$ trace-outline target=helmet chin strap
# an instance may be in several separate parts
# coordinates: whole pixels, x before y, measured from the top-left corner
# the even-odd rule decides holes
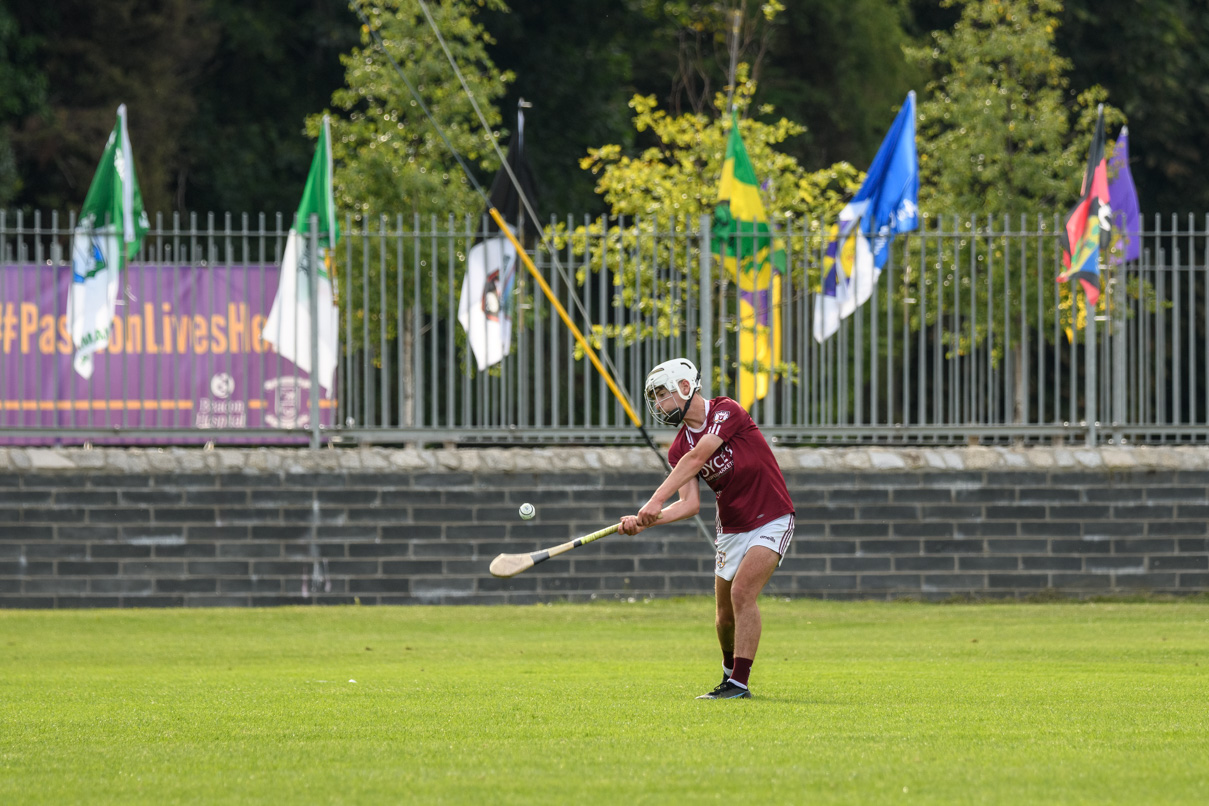
[[[670,424],[675,426],[682,423],[689,407],[696,393],[695,389],[687,399],[682,409],[678,410],[669,416]]]

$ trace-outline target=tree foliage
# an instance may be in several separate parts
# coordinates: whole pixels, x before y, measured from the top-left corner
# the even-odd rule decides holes
[[[311,147],[303,135],[305,117],[321,111],[348,72],[338,58],[358,41],[359,21],[343,4],[306,0],[69,0],[11,0],[0,7],[0,204],[65,212],[81,202],[118,102],[129,105],[131,131],[148,205],[154,210],[291,211],[306,173]],[[501,95],[504,125],[511,129],[517,96],[537,103],[529,118],[530,155],[550,211],[602,211],[604,200],[593,193],[593,176],[573,169],[588,147],[609,143],[642,150],[657,144],[649,132],[634,131],[627,102],[635,95],[652,96],[674,117],[684,109],[716,115],[713,100],[728,80],[727,12],[737,8],[746,20],[739,52],[761,89],[755,103],[774,105],[779,114],[807,128],[778,146],[804,166],[818,169],[841,159],[864,167],[875,151],[889,114],[908,90],[948,69],[929,58],[904,59],[901,45],[917,39],[919,55],[937,50],[933,29],[955,38],[967,3],[939,5],[930,0],[794,0],[763,29],[752,26],[771,5],[754,0],[619,0],[613,3],[531,0],[511,15],[494,4],[460,0],[498,41],[483,43],[498,72],[515,71],[518,79]],[[1053,55],[1069,62],[1055,96],[1067,111],[1090,108],[1078,96],[1101,85],[1131,121],[1133,168],[1144,213],[1201,211],[1209,206],[1209,190],[1201,180],[1209,161],[1209,140],[1199,135],[1209,124],[1209,4],[1196,0],[1069,0],[1031,4],[1062,24],[1050,32]],[[1072,166],[1057,162],[1020,206],[1058,205],[1073,191],[1054,179]],[[1022,188],[1029,167],[1016,150],[1010,163],[983,166],[982,173],[1012,169],[1009,181]],[[1011,23],[998,24],[1003,45],[1032,49],[1031,33],[1019,40]],[[419,61],[439,64],[440,52],[415,49]],[[478,160],[473,170],[485,181],[494,169]],[[1075,134],[1084,121],[1066,116]],[[977,167],[958,166],[967,180]],[[1008,51],[1005,66],[1021,60]]]
[[[1209,169],[1209,140],[1202,135],[1209,127],[1209,4],[1199,0],[1147,0],[1144,5],[1132,0],[1066,0],[1057,47],[1076,66],[1071,76],[1072,88],[1079,91],[1098,84],[1110,90],[1115,103],[1129,116],[1132,166],[1143,212],[1201,212],[1209,209],[1209,186],[1203,180]]]
[[[305,117],[324,107],[344,78],[339,58],[356,44],[360,27],[355,15],[342,3],[307,0],[206,0],[207,17],[217,29],[215,45],[205,67],[205,79],[196,86],[197,113],[192,123],[178,135],[183,145],[176,190],[180,210],[283,213],[289,215],[296,209],[315,147],[305,134]]]
[[[921,179],[921,207],[926,211],[988,216],[1066,208],[1077,196],[1098,105],[1108,94],[1098,85],[1081,92],[1068,107],[1071,63],[1056,52],[1055,40],[1061,3],[1056,0],[945,0],[945,5],[961,7],[962,15],[953,30],[932,32],[931,45],[912,48],[908,52],[934,76],[918,108],[918,139]],[[1106,124],[1112,129],[1123,123],[1123,114],[1105,105]]]
[[[592,149],[579,165],[597,176],[596,192],[603,196],[614,216],[646,216],[654,218],[694,217],[713,210],[717,191],[716,181],[711,187],[706,177],[720,177],[730,125],[730,118],[690,112],[675,116],[659,108],[653,96],[635,96],[630,102],[635,130],[650,133],[657,143],[633,158],[625,155],[615,143]],[[772,148],[804,130],[801,126],[782,117],[771,125],[752,119],[742,121],[743,138],[758,175],[768,177],[763,200],[774,218],[807,211],[802,203],[805,191],[798,188],[805,175],[797,160]],[[736,111],[741,115],[748,113],[756,83],[744,80],[735,99]],[[714,101],[726,106],[723,92]],[[760,111],[772,113],[771,107]]]
[[[806,126],[805,133],[785,146],[805,166],[822,167],[842,160],[865,167],[872,159],[895,112],[910,89],[921,89],[923,73],[904,53],[904,47],[912,42],[905,31],[911,19],[899,0],[795,0],[778,17],[759,78],[761,101],[774,105],[780,113]]]
[[[177,174],[182,163],[181,136],[193,120],[197,105],[195,91],[214,41],[215,29],[197,0],[110,0],[104,3],[65,0],[53,3],[23,1],[10,7],[35,48],[35,58],[46,79],[46,103],[28,112],[13,133],[13,146],[26,188],[19,201],[36,209],[66,211],[82,204],[119,105],[126,103],[139,180],[148,211],[161,211],[176,208]]]
[[[484,10],[481,21],[495,42],[488,42],[487,51],[497,65],[505,65],[517,76],[500,100],[504,125],[513,129],[518,102],[522,98],[532,106],[525,110],[525,154],[541,191],[541,210],[562,215],[605,212],[603,203],[593,192],[593,177],[574,168],[588,148],[607,142],[621,142],[628,148],[634,140],[627,103],[637,83],[649,83],[651,76],[638,74],[636,63],[652,46],[645,20],[618,3],[602,14],[600,4],[551,0],[528,0],[507,11]]]
[[[719,0],[704,2],[625,0],[602,7],[599,3],[537,0],[518,5],[510,14],[484,14],[485,24],[499,43],[488,48],[496,62],[517,73],[502,109],[509,124],[518,96],[535,104],[527,118],[526,149],[542,190],[544,209],[566,213],[604,213],[603,197],[593,193],[593,175],[568,169],[589,149],[610,142],[628,153],[658,145],[651,132],[634,130],[628,105],[633,96],[651,96],[673,118],[687,111],[714,117],[726,113],[713,105],[729,84],[729,12],[738,11],[742,20],[737,46],[737,61],[749,64],[749,76],[761,87],[755,103],[773,105],[781,115],[807,128],[779,146],[805,166],[819,169],[840,160],[866,165],[877,149],[889,115],[917,80],[919,72],[903,55],[904,27],[913,16],[902,10],[900,0],[796,0],[792,3]]]
[[[676,261],[653,235],[658,232],[695,230],[700,216],[713,213],[731,124],[730,118],[689,112],[674,117],[658,107],[653,96],[636,96],[631,100],[636,131],[650,134],[657,143],[635,157],[626,156],[617,144],[591,149],[580,165],[598,177],[596,189],[610,205],[612,219],[602,218],[568,232],[561,224],[555,228],[559,246],[569,240],[574,252],[587,255],[587,270],[582,270],[578,279],[583,283],[588,270],[599,271],[609,265],[617,292],[614,304],[652,315],[655,326],[621,331],[611,326],[596,326],[596,338],[619,336],[627,343],[650,336],[677,333],[683,325],[675,300],[694,289],[695,265]],[[812,173],[776,147],[803,131],[801,126],[782,117],[770,123],[744,117],[740,122],[742,136],[757,176],[764,179],[761,194],[771,225],[784,231],[800,219],[805,230],[818,231],[823,220],[833,218],[857,187],[863,175],[844,162]],[[749,113],[757,87],[747,76],[747,65],[739,65],[733,101],[740,116]],[[655,266],[681,265],[682,277],[657,281]],[[726,93],[718,92],[713,102],[714,108],[725,109]],[[609,262],[610,254],[632,254],[639,259]],[[774,110],[766,106],[758,111],[769,116]]]
[[[456,160],[368,30],[362,30],[361,44],[344,57],[345,85],[332,95],[333,156],[341,168],[336,174],[337,205],[358,215],[431,214],[477,215],[483,206]],[[484,132],[472,105],[415,0],[354,0],[407,76],[454,149],[476,169],[489,175],[500,165],[492,144],[500,131]],[[502,121],[496,102],[514,76],[495,67],[485,49],[490,38],[475,17],[480,5],[472,0],[448,0],[428,7],[480,110],[493,130]],[[315,137],[323,115],[308,117],[307,131]],[[503,11],[500,0],[483,0],[487,7]]]
[[[783,149],[805,166],[820,168],[841,161],[867,165],[881,141],[888,115],[919,82],[920,72],[904,55],[903,46],[910,43],[905,28],[912,19],[900,0],[797,0],[791,3],[734,2],[667,2],[652,0],[632,0],[633,12],[647,21],[649,31],[628,46],[635,61],[635,75],[647,79],[636,83],[636,93],[660,98],[671,115],[687,110],[714,115],[726,112],[713,107],[715,93],[725,93],[729,80],[730,13],[737,10],[742,21],[737,43],[737,61],[749,64],[749,75],[760,87],[757,103],[774,106],[781,115],[802,125],[805,130],[784,143]]]
[[[12,146],[13,127],[29,114],[43,109],[46,102],[46,75],[36,64],[37,40],[22,31],[18,21],[7,6],[0,5],[0,207],[7,206],[21,191],[22,183]]]
[[[449,299],[454,295],[447,272],[425,271],[430,264],[425,258],[417,267],[423,287],[417,296],[415,282],[401,282],[394,254],[384,254],[384,233],[398,231],[398,220],[409,231],[418,217],[422,231],[463,232],[442,242],[461,260],[485,205],[441,135],[471,168],[490,176],[500,164],[493,145],[500,136],[497,102],[513,75],[495,68],[485,49],[491,39],[477,20],[480,4],[477,0],[451,0],[427,6],[472,95],[467,95],[416,0],[352,0],[373,29],[362,27],[360,43],[340,59],[345,69],[345,85],[333,92],[331,118],[335,194],[338,209],[354,219],[337,254],[337,290],[351,310],[353,344],[374,354],[377,345],[363,336],[363,323],[372,320],[375,335],[381,323],[387,338],[409,337],[409,330],[399,334],[398,308],[423,309],[426,316],[449,315]],[[316,113],[306,119],[307,132],[316,138],[325,113]],[[483,0],[482,6],[502,12],[508,10],[499,0]],[[493,130],[485,132],[474,108],[475,102]],[[340,266],[341,258],[349,253],[360,266]],[[439,131],[421,109],[420,100],[436,121]],[[382,46],[407,77],[403,80]],[[411,95],[407,81],[419,92],[420,101]],[[410,373],[410,364],[405,363],[400,372]]]
[[[758,82],[775,30],[786,7],[778,0],[759,2],[744,0],[715,0],[711,2],[693,2],[689,0],[631,0],[631,11],[648,22],[651,38],[665,58],[663,71],[669,81],[666,98],[668,109],[675,116],[687,111],[714,116],[727,112],[726,105],[718,106],[717,98],[729,99],[730,67],[732,47],[737,60],[747,65],[748,74],[752,80]]]
[[[1098,85],[1071,96],[1069,73],[1073,65],[1057,52],[1055,45],[1060,0],[944,0],[962,13],[952,30],[932,32],[930,47],[920,46],[908,52],[934,76],[924,100],[919,104],[917,125],[921,183],[921,210],[968,239],[959,243],[958,252],[979,255],[972,265],[956,255],[925,255],[927,240],[915,239],[916,253],[906,259],[898,277],[900,298],[925,297],[906,313],[915,329],[941,319],[950,356],[990,340],[997,361],[1008,347],[996,322],[1018,321],[1024,310],[1036,325],[1053,317],[1054,296],[1047,293],[1041,306],[1025,305],[1022,288],[1031,288],[1036,278],[1023,276],[1020,262],[1009,259],[1010,240],[995,235],[1023,225],[1021,214],[1066,213],[1078,196],[1098,106],[1108,94]],[[1114,129],[1124,122],[1121,112],[1104,103],[1106,125]],[[1070,321],[1074,297],[1063,288],[1061,316]],[[1059,274],[1059,256],[1055,251],[1051,278]],[[976,275],[960,267],[977,265]],[[978,311],[997,310],[994,318]],[[1042,219],[1042,232],[1053,225]]]

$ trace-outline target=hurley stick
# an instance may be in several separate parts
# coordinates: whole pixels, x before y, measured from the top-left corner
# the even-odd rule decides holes
[[[593,533],[550,548],[529,553],[517,554],[500,554],[490,563],[489,570],[494,577],[506,578],[515,576],[550,558],[617,532],[621,524],[617,523]]]

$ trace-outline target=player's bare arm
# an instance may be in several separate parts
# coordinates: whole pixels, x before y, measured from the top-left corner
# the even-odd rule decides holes
[[[664,481],[636,515],[622,517],[620,532],[624,534],[636,534],[649,527],[657,520],[666,523],[672,523],[697,514],[701,509],[701,492],[696,478],[701,470],[722,444],[722,440],[712,434],[705,434],[694,448],[682,457]],[[663,501],[669,499],[674,491],[679,491],[679,501],[663,510]],[[655,516],[646,517],[650,508],[654,508]]]
[[[700,490],[695,478],[679,489],[679,500],[662,511],[660,522],[665,523],[670,523],[689,518],[697,514],[700,508]],[[628,535],[635,535],[648,528],[640,526],[636,515],[622,517],[619,532]]]
[[[645,528],[656,522],[662,510],[662,505],[675,491],[680,490],[683,498],[683,488],[690,483],[696,495],[699,509],[699,491],[696,483],[696,479],[701,469],[722,444],[722,440],[714,435],[705,433],[697,445],[682,457],[666,479],[639,511],[636,517],[639,525]],[[696,513],[687,513],[686,517]]]

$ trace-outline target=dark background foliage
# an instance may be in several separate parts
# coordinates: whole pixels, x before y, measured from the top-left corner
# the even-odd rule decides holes
[[[343,4],[326,0],[9,0],[0,7],[0,207],[68,211],[80,206],[119,103],[126,103],[144,197],[150,212],[287,212],[296,205],[314,145],[304,134],[304,118],[327,108],[345,76],[339,58],[359,41],[359,21]],[[671,110],[713,113],[712,93],[724,87],[725,66],[718,42],[700,31],[698,5],[648,0],[526,0],[508,13],[485,10],[479,19],[496,41],[488,49],[497,67],[516,74],[501,104],[506,139],[514,128],[517,99],[534,103],[527,114],[526,147],[542,193],[542,210],[564,214],[601,213],[605,204],[593,193],[594,179],[577,165],[588,148],[616,142],[627,148],[648,145],[633,130],[628,102],[634,93],[653,94]],[[1057,40],[1060,53],[1073,61],[1070,96],[1097,82],[1129,117],[1134,175],[1146,213],[1209,211],[1209,188],[1203,180],[1209,159],[1209,5],[1199,0],[1121,0],[1067,0]],[[902,54],[902,46],[952,25],[959,11],[927,0],[797,0],[786,8],[751,52],[760,86],[756,101],[808,128],[784,147],[809,170],[843,159],[865,168],[906,89],[923,89],[924,79]]]

